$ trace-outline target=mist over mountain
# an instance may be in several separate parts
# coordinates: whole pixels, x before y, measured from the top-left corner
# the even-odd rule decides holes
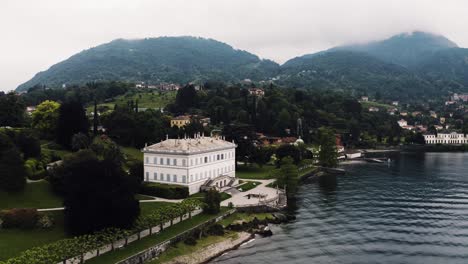
[[[382,41],[375,41],[367,44],[347,45],[334,48],[329,51],[342,50],[356,51],[366,53],[388,62],[401,65],[407,67],[413,67],[419,64],[427,56],[429,56],[435,52],[446,49],[459,47],[455,43],[443,36],[418,31],[410,33],[405,33],[399,34]]]
[[[45,85],[49,87],[61,87],[62,85],[83,84],[90,81],[121,80],[126,81],[168,82],[185,83],[196,81],[216,80],[228,82],[235,82],[245,79],[250,79],[254,81],[271,80],[281,85],[302,88],[325,88],[338,89],[367,94],[378,93],[390,98],[435,96],[445,94],[449,91],[468,91],[468,49],[460,48],[446,37],[429,33],[416,31],[417,32],[399,34],[384,40],[363,44],[341,46],[320,52],[294,58],[281,65],[269,60],[261,59],[257,56],[245,51],[237,50],[226,44],[215,40],[195,37],[165,37],[130,40],[119,39],[81,52],[37,74],[30,80],[19,86],[17,90],[24,91],[37,84]]]

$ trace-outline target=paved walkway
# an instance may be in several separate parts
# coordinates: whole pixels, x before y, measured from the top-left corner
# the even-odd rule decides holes
[[[250,205],[257,205],[260,201],[273,199],[278,197],[278,191],[274,188],[267,187],[265,186],[275,181],[275,179],[263,180],[256,180],[258,179],[253,180],[241,179],[244,181],[250,181],[261,182],[261,184],[254,188],[245,192],[233,193],[231,198],[228,199],[221,202],[221,206],[228,206],[231,201],[235,207],[240,207]],[[249,200],[248,196],[249,194],[262,195],[266,195],[265,198],[259,198],[251,197]]]

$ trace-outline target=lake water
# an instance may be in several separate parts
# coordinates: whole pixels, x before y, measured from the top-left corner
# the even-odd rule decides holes
[[[322,186],[317,182],[305,184],[300,188],[296,221],[273,227],[274,236],[267,238],[259,238],[216,259],[212,263],[341,263],[428,263],[468,263],[468,153],[419,153],[417,154],[402,154],[399,159],[388,164],[350,163],[342,166],[347,170],[347,175],[338,176],[336,186]]]

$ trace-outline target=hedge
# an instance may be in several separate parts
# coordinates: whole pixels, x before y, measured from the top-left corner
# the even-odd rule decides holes
[[[146,195],[169,199],[184,199],[188,197],[189,196],[189,192],[188,187],[174,185],[154,183],[143,183],[140,189],[140,193]]]

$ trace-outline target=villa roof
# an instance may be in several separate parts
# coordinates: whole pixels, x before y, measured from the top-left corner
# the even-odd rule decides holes
[[[159,143],[143,148],[142,152],[147,153],[156,153],[179,154],[189,154],[198,153],[209,152],[231,148],[235,148],[237,144],[230,142],[226,141],[220,137],[210,137],[198,136],[195,138],[173,139],[167,139]]]

